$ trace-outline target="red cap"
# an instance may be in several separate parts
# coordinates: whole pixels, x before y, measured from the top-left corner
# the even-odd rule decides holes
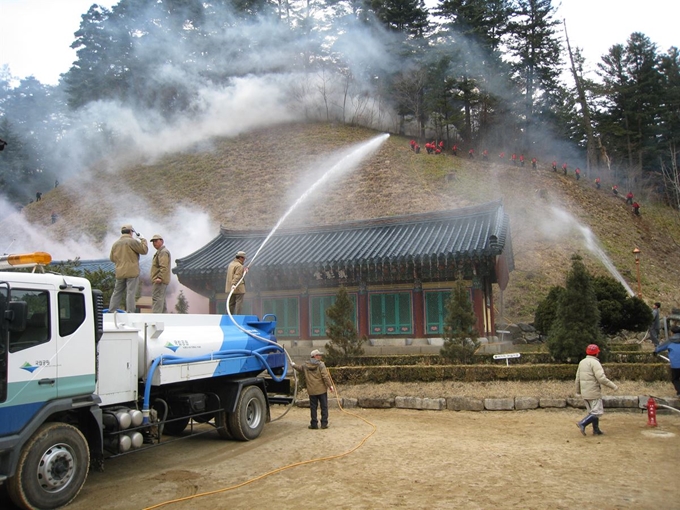
[[[595,344],[591,344],[587,346],[586,350],[586,354],[589,355],[594,355],[592,356],[599,354],[600,350],[598,346]]]

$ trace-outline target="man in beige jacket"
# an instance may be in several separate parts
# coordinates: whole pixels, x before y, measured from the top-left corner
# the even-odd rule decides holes
[[[304,373],[306,386],[310,402],[310,411],[311,419],[309,429],[318,429],[317,409],[320,404],[321,409],[321,429],[326,429],[329,427],[328,418],[328,399],[327,390],[334,391],[329,373],[325,365],[322,360],[323,353],[316,349],[311,352],[309,361],[302,365],[292,364],[292,366],[296,371]]]
[[[136,294],[140,272],[139,261],[139,256],[148,253],[148,245],[146,240],[140,233],[136,239],[131,236],[134,231],[132,225],[126,224],[121,227],[121,237],[113,244],[110,254],[110,259],[115,265],[115,276],[116,280],[114,290],[110,301],[109,312],[115,312],[125,294],[125,309],[129,314],[136,311]]]
[[[152,313],[167,313],[166,294],[167,287],[170,281],[171,254],[164,244],[164,240],[160,234],[155,234],[151,239],[152,245],[156,248],[156,252],[153,257],[150,276],[152,285]]]
[[[603,433],[599,428],[599,418],[603,413],[603,407],[601,387],[603,385],[607,386],[615,391],[619,388],[606,377],[598,357],[600,350],[596,344],[589,344],[586,349],[587,356],[580,362],[577,371],[575,381],[575,392],[577,396],[581,396],[585,402],[588,414],[584,419],[576,424],[583,435],[586,435],[585,427],[592,423],[593,429],[593,435],[602,435]]]
[[[244,263],[246,256],[245,252],[239,251],[236,255],[234,260],[230,263],[227,269],[225,292],[228,294],[233,290],[228,304],[229,310],[232,315],[240,315],[244,298],[246,291],[244,273],[247,273],[247,268],[244,268]]]

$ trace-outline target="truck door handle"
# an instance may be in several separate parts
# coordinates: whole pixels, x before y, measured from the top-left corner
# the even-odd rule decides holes
[[[40,385],[54,385],[55,383],[55,379],[42,379],[37,383]]]

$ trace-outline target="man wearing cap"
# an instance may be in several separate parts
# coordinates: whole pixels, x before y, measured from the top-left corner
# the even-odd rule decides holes
[[[171,254],[164,244],[164,240],[160,234],[155,234],[151,239],[151,243],[157,250],[153,257],[151,268],[152,296],[152,313],[167,313],[166,294],[167,287],[170,282],[170,276]]]
[[[292,366],[296,371],[304,373],[307,390],[310,402],[310,411],[311,417],[309,429],[318,429],[317,410],[320,403],[321,411],[321,429],[326,429],[329,427],[328,420],[328,399],[327,390],[334,391],[329,373],[325,365],[322,360],[323,352],[316,349],[311,352],[309,361],[302,365],[292,364]]]
[[[132,237],[134,230],[132,225],[126,224],[121,227],[121,237],[113,244],[110,254],[110,259],[115,265],[115,276],[116,280],[114,290],[110,300],[109,311],[113,312],[117,309],[124,295],[127,313],[133,313],[136,309],[136,294],[140,272],[139,261],[140,255],[148,253],[148,245],[146,240],[141,234],[137,233],[137,238]]]
[[[236,255],[234,260],[230,263],[227,269],[227,273],[225,291],[228,294],[232,292],[229,302],[229,310],[232,315],[240,315],[244,298],[246,291],[244,273],[247,273],[247,268],[244,268],[244,263],[246,256],[245,252],[239,251]]]
[[[668,340],[655,348],[654,356],[663,351],[668,351],[668,357],[670,362],[671,376],[671,380],[676,392],[676,396],[680,398],[680,326],[674,326],[670,329],[673,334]]]
[[[619,388],[606,377],[598,357],[600,350],[596,344],[589,344],[586,349],[587,356],[580,362],[577,371],[575,380],[576,390],[576,396],[580,395],[584,399],[588,415],[576,424],[583,435],[586,435],[585,427],[592,423],[593,429],[593,435],[602,435],[603,433],[599,428],[599,417],[604,414],[601,387],[601,385],[606,385],[615,391]]]

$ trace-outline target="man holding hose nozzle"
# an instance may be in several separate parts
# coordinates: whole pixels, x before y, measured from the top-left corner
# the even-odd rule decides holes
[[[325,365],[322,360],[323,353],[316,349],[311,352],[310,359],[302,366],[292,363],[292,366],[296,371],[304,373],[307,390],[310,402],[310,429],[318,429],[317,408],[320,403],[321,411],[321,429],[326,429],[329,427],[328,418],[328,399],[327,390],[334,391],[329,373]]]
[[[668,340],[655,348],[654,356],[663,351],[668,351],[668,357],[670,361],[671,373],[671,381],[675,389],[677,397],[680,397],[680,326],[674,326],[670,329],[673,334]]]
[[[248,269],[243,267],[246,256],[245,252],[239,251],[236,255],[234,260],[230,263],[227,269],[225,292],[228,294],[232,292],[228,305],[229,311],[232,315],[240,315],[244,298],[246,291],[244,275]]]
[[[115,276],[116,280],[114,290],[110,301],[109,312],[115,311],[118,307],[125,294],[125,308],[127,313],[134,313],[136,309],[136,294],[140,271],[139,256],[148,253],[148,246],[147,241],[141,234],[134,231],[132,225],[126,224],[121,227],[121,237],[113,244],[110,254],[110,259],[115,265]],[[132,233],[136,233],[138,238],[133,238]]]

